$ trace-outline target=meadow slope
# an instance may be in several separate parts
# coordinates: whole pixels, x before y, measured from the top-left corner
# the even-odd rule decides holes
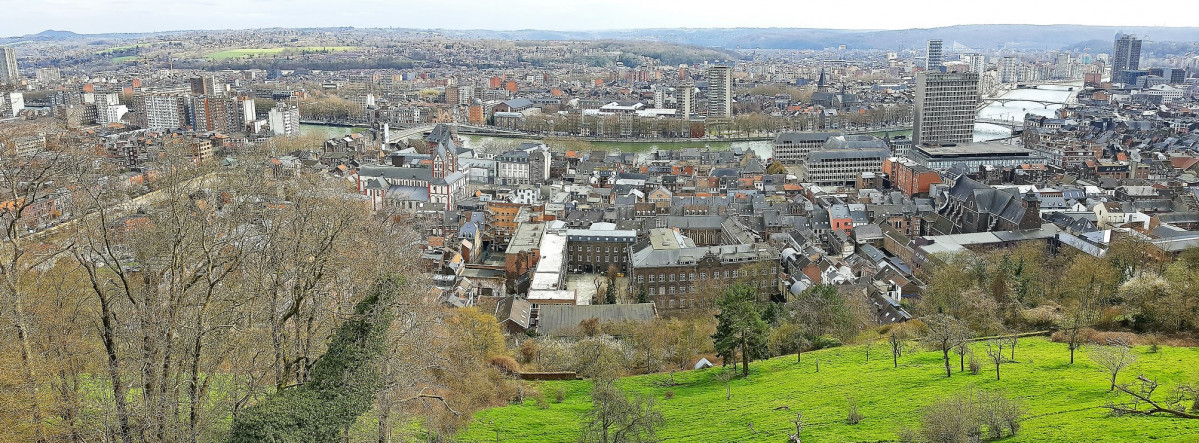
[[[795,411],[802,411],[806,422],[803,441],[897,441],[902,429],[918,429],[922,408],[937,400],[972,387],[984,390],[1000,390],[1021,400],[1028,410],[1021,432],[1003,442],[1130,441],[1199,442],[1199,420],[1153,417],[1113,417],[1102,406],[1121,397],[1108,391],[1107,376],[1089,359],[1085,348],[1077,353],[1075,365],[1069,365],[1067,346],[1040,338],[1024,338],[1016,349],[1015,362],[1001,365],[1001,380],[996,380],[994,366],[985,365],[978,375],[958,371],[958,359],[952,354],[954,375],[946,379],[939,352],[915,351],[900,358],[898,368],[893,368],[888,348],[883,343],[873,345],[869,362],[861,345],[805,353],[802,364],[796,364],[794,354],[752,364],[750,377],[731,381],[732,399],[726,400],[725,385],[716,379],[720,367],[676,373],[677,386],[663,386],[667,374],[653,374],[620,379],[619,385],[632,392],[655,396],[666,421],[658,435],[665,441],[744,442],[749,441],[784,441],[794,428]],[[588,395],[590,380],[539,384],[549,406],[544,410],[530,398],[525,404],[482,410],[458,437],[462,441],[523,441],[556,442],[576,441],[583,415],[591,406]],[[1164,395],[1181,381],[1194,383],[1199,377],[1199,348],[1162,347],[1158,353],[1150,353],[1147,347],[1136,347],[1137,363],[1120,375],[1120,382],[1132,381],[1138,373],[1158,380]],[[865,418],[858,425],[846,425],[847,398],[853,396]],[[986,361],[985,348],[976,342],[974,352]],[[565,395],[562,402],[554,402],[554,393],[561,389]],[[673,391],[673,398],[665,399],[667,391]]]

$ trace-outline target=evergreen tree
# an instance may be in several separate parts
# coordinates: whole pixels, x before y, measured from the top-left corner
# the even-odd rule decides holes
[[[748,376],[748,363],[755,358],[761,358],[767,355],[767,336],[770,328],[762,318],[757,303],[757,295],[750,287],[743,284],[737,284],[727,289],[717,301],[720,311],[716,316],[718,321],[716,332],[713,336],[716,353],[726,362],[741,358],[743,376]]]
[[[361,414],[369,410],[382,385],[382,380],[377,362],[385,351],[385,335],[392,317],[387,308],[392,292],[404,282],[400,277],[381,278],[376,284],[372,294],[358,304],[352,317],[346,320],[330,339],[327,352],[314,362],[310,381],[296,387],[278,391],[236,416],[230,434],[230,442],[297,441],[341,441],[343,433]]]

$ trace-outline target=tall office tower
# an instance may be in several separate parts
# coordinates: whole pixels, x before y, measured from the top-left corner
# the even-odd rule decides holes
[[[913,131],[913,143],[918,146],[923,143],[955,144],[972,142],[975,118],[979,101],[979,73],[940,73],[929,72],[917,74],[916,104]]]
[[[926,59],[926,70],[930,72],[935,71],[943,71],[943,41],[939,39],[928,40]]]
[[[728,118],[732,116],[731,102],[732,96],[732,67],[728,66],[713,66],[708,69],[707,76],[708,83],[707,96],[707,105],[708,111],[707,116],[710,118]]]
[[[1015,83],[1020,81],[1021,63],[1015,56],[1006,56],[1001,59],[999,67],[1000,75],[1002,83]]]
[[[133,98],[133,104],[134,120],[136,125],[148,129],[172,129],[181,128],[188,124],[187,101],[185,96],[165,94],[135,94]]]
[[[1113,49],[1111,79],[1112,82],[1123,82],[1123,72],[1129,70],[1139,70],[1140,55],[1142,40],[1137,38],[1133,34],[1117,34]]]
[[[300,115],[297,107],[282,103],[277,105],[269,111],[268,120],[271,130],[276,135],[282,135],[286,136],[299,135],[300,129]]]
[[[984,72],[986,67],[985,60],[985,56],[977,53],[971,53],[969,54],[965,54],[961,56],[961,60],[965,62],[969,67],[971,72],[980,73]]]
[[[109,118],[110,116],[109,108],[113,106],[120,106],[118,93],[95,93],[93,96],[93,101],[96,107],[97,116],[95,121],[99,124],[104,125],[117,122]]]
[[[10,47],[0,47],[0,83],[16,83],[18,76],[16,57],[15,50]]]
[[[58,68],[51,67],[47,68],[40,68],[36,70],[35,77],[40,84],[54,84],[61,81],[61,72]]]
[[[689,84],[685,84],[675,87],[675,98],[676,114],[684,120],[689,120],[695,112],[696,100],[695,87]]]
[[[1053,78],[1058,79],[1066,79],[1071,78],[1071,71],[1072,59],[1069,53],[1062,52],[1056,55],[1053,73]]]
[[[214,76],[202,76],[189,79],[191,93],[195,95],[216,95],[223,91],[219,90]]]

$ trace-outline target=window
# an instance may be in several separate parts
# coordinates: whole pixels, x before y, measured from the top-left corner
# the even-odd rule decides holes
[[[732,273],[732,277],[734,278],[738,278],[739,274],[739,270],[733,270]]]
[[[701,280],[705,280],[707,279],[707,275],[706,272],[702,272],[698,275]]]
[[[649,277],[649,282],[651,283],[655,283],[656,281],[656,275],[651,274]]]
[[[693,281],[696,279],[696,274],[693,272],[689,274],[689,276],[688,280]]]
[[[648,289],[648,294],[652,296],[653,295],[657,295],[656,292],[656,287],[652,287]]]
[[[644,279],[645,279],[644,275],[638,275],[637,280],[638,283],[644,283]]]
[[[669,280],[670,282],[674,282],[675,280],[675,274],[670,274],[669,276]]]

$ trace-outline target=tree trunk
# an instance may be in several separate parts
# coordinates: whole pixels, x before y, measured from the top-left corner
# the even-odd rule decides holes
[[[949,358],[949,348],[943,348],[943,358],[947,377],[951,377],[952,373]]]
[[[199,402],[199,370],[203,333],[202,320],[197,318],[197,330],[195,339],[193,344],[194,348],[191,357],[190,378],[188,391],[189,399],[189,404],[188,421],[190,440],[192,443],[196,442],[198,437],[197,430],[197,426],[199,411],[198,400]]]
[[[964,364],[964,354],[960,354],[960,372],[964,372],[965,371]]]
[[[123,443],[133,443],[131,433],[125,387],[121,379],[115,334],[112,319],[112,315],[107,297],[100,296],[102,320],[102,338],[107,356],[108,362],[109,375],[112,385],[118,420],[118,434]],[[100,289],[96,288],[98,294]]]
[[[26,318],[20,296],[13,292],[14,297],[12,301],[14,313],[14,323],[20,345],[20,352],[22,371],[26,392],[29,397],[30,405],[30,418],[33,422],[36,441],[41,442],[47,441],[44,430],[44,421],[38,398],[38,390],[36,375],[32,362],[32,354]]]
[[[898,356],[898,354],[894,352],[893,353],[893,360],[894,368],[897,368],[898,366],[897,362]]]
[[[747,341],[743,335],[741,348],[742,354],[742,360],[743,376],[746,377],[748,376],[748,366],[749,360],[748,353],[748,349],[746,345]]]

